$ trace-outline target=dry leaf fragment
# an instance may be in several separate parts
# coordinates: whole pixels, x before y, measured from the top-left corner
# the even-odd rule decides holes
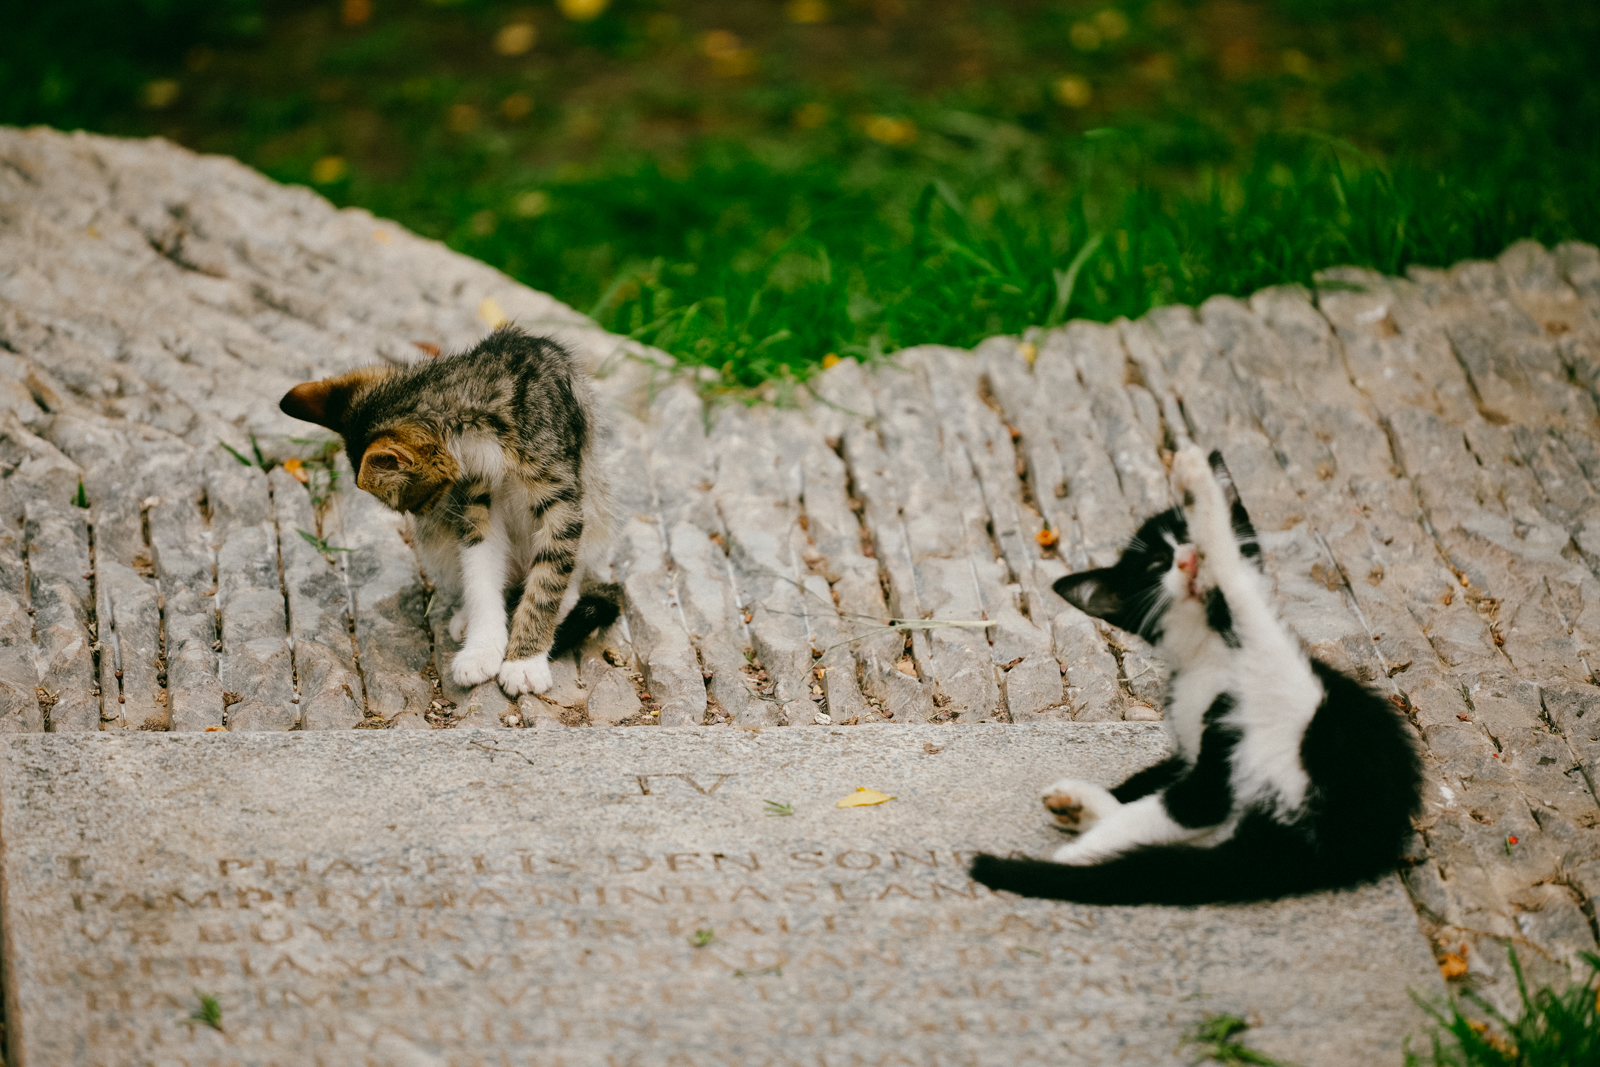
[[[1467,973],[1468,969],[1467,961],[1462,957],[1454,953],[1446,952],[1439,966],[1442,976],[1447,979],[1458,977]]]
[[[831,352],[824,355],[821,365],[826,370],[841,362],[841,357],[835,353]]]
[[[1043,547],[1051,547],[1058,543],[1059,539],[1059,533],[1052,529],[1045,527],[1040,530],[1036,535],[1036,542]]]
[[[558,0],[557,5],[566,17],[575,21],[589,21],[596,18],[605,11],[609,4],[609,0]]]
[[[302,484],[308,484],[310,480],[310,475],[304,468],[303,461],[298,458],[289,458],[283,464],[284,470]]]
[[[884,803],[896,798],[866,787],[857,787],[856,792],[838,801],[835,807],[842,808],[864,806],[871,806]]]
[[[213,725],[206,727],[204,732],[227,732],[227,727]]]
[[[509,321],[495,297],[489,296],[483,298],[480,302],[478,313],[480,319],[493,329]]]
[[[440,354],[441,350],[440,346],[431,342],[421,341],[412,341],[414,346],[431,357],[436,357]]]
[[[1018,347],[1019,352],[1030,367],[1033,366],[1037,358],[1037,348],[1032,342],[1022,342]]]

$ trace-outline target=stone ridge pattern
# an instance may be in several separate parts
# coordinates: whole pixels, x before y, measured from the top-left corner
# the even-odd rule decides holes
[[[1594,776],[1600,749],[1600,699],[1589,664],[1600,625],[1600,413],[1600,254],[1593,246],[1516,244],[1497,259],[1395,279],[1356,269],[1330,272],[1314,296],[1292,287],[1154,311],[1142,319],[985,341],[973,352],[927,345],[868,368],[846,360],[814,379],[798,407],[710,406],[667,356],[603,333],[580,314],[436,243],[223,160],[163,143],[0,129],[0,613],[0,724],[5,730],[394,728],[1158,720],[1164,679],[1148,647],[1071,609],[1049,589],[1056,576],[1109,561],[1143,516],[1170,504],[1166,465],[1180,435],[1223,450],[1257,524],[1285,617],[1317,654],[1379,686],[1412,718],[1428,757],[1427,798],[1405,879],[1438,952],[1464,953],[1473,979],[1511,997],[1502,937],[1535,974],[1557,972],[1594,946],[1600,843]],[[552,692],[511,702],[492,683],[465,692],[449,681],[447,617],[393,517],[359,491],[319,504],[275,461],[313,448],[274,402],[294,382],[380,360],[403,363],[472,344],[501,315],[570,343],[596,373],[612,407],[619,522],[611,567],[628,595],[624,620],[558,669]]]

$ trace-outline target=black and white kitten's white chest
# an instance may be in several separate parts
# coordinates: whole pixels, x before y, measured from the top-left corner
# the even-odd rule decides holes
[[[1310,782],[1301,757],[1306,730],[1326,696],[1298,642],[1271,616],[1242,636],[1228,622],[1218,627],[1226,602],[1214,588],[1210,595],[1185,599],[1168,608],[1156,650],[1170,671],[1164,723],[1176,754],[1192,767],[1199,763],[1208,726],[1233,732],[1226,770],[1234,809],[1256,805],[1288,820],[1302,808]],[[1251,566],[1236,581],[1257,587],[1252,591],[1265,603],[1267,579]]]

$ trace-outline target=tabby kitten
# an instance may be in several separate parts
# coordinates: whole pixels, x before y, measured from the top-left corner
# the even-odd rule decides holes
[[[329,428],[342,436],[360,488],[413,519],[415,538],[424,566],[443,595],[461,598],[449,630],[463,644],[450,665],[455,682],[468,687],[495,678],[510,695],[545,692],[552,684],[548,659],[571,651],[591,632],[614,621],[619,611],[619,588],[586,582],[583,577],[600,557],[609,529],[609,500],[596,451],[598,410],[588,380],[560,344],[507,327],[498,329],[472,350],[405,367],[370,367],[294,387],[279,403],[285,414]]]
[[[1176,754],[1109,790],[1093,783],[1064,778],[1046,789],[1043,801],[1057,828],[1078,834],[1048,861],[978,856],[972,876],[988,886],[1025,895],[1100,904],[1189,904],[1263,899],[1373,880],[1394,867],[1420,805],[1421,767],[1406,724],[1391,703],[1355,680],[1310,657],[1272,609],[1253,528],[1220,456],[1190,446],[1174,458],[1175,485],[1184,504],[1147,520],[1113,566],[1060,578],[1055,591],[1084,611],[1149,639],[1171,669],[1165,724]]]

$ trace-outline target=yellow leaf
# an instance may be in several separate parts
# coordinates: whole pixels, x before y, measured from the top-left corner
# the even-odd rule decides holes
[[[536,28],[532,23],[520,21],[507,24],[498,31],[493,42],[494,51],[504,56],[517,56],[527,52],[534,46],[537,38]]]
[[[830,352],[825,355],[822,360],[822,365],[823,369],[828,369],[841,362],[841,358],[836,353]]]
[[[789,0],[785,5],[785,13],[790,21],[799,24],[813,24],[827,21],[829,14],[828,5],[822,0]]]
[[[310,475],[304,468],[303,461],[298,458],[291,458],[284,461],[283,467],[290,475],[303,484],[309,483]]]
[[[166,108],[177,100],[181,91],[180,83],[173,79],[158,79],[145,84],[143,88],[143,102],[147,107],[157,110]]]
[[[1037,358],[1037,348],[1032,342],[1022,342],[1019,346],[1019,351],[1028,365],[1032,368]]]
[[[557,5],[566,17],[575,21],[588,21],[598,17],[608,6],[610,0],[559,0]]]
[[[1059,532],[1048,528],[1043,528],[1035,534],[1037,543],[1044,547],[1049,547],[1055,545],[1059,540]]]
[[[312,166],[310,175],[313,182],[317,184],[331,184],[344,178],[348,172],[348,165],[344,158],[334,155],[329,155],[318,159]]]
[[[1467,961],[1459,955],[1452,953],[1445,953],[1443,959],[1439,965],[1442,976],[1447,979],[1461,976],[1469,971]]]
[[[492,328],[496,328],[508,321],[507,317],[494,297],[486,297],[481,300],[478,310],[479,317]]]
[[[896,798],[865,787],[858,787],[855,793],[840,800],[836,803],[836,807],[841,808],[878,805]]]
[[[1093,93],[1089,81],[1079,76],[1066,76],[1056,80],[1054,87],[1054,94],[1057,101],[1066,106],[1074,108],[1082,108],[1088,105],[1092,98]]]
[[[885,145],[896,146],[909,145],[918,139],[918,128],[910,119],[878,115],[866,118],[861,126],[868,137]]]

